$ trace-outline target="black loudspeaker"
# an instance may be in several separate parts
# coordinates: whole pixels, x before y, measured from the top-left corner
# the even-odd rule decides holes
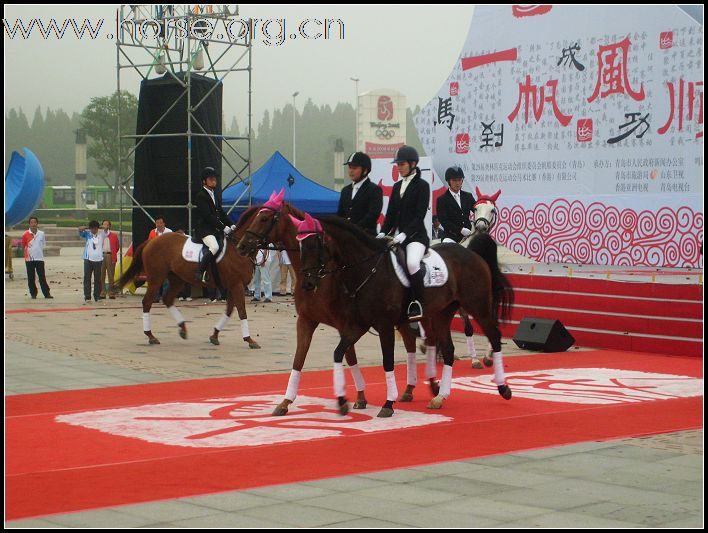
[[[159,134],[153,137],[140,138],[136,141],[134,183],[134,196],[141,205],[163,205],[168,206],[187,205],[191,187],[193,196],[201,187],[201,173],[203,168],[209,166],[221,172],[222,98],[223,86],[217,80],[194,74],[190,77],[191,106],[201,103],[193,112],[192,132],[198,135],[191,138],[191,185],[187,179],[188,174],[187,105],[187,94],[184,86],[185,76],[184,72],[176,74],[177,80],[168,73],[163,77],[141,81],[136,130],[137,135]],[[188,228],[188,212],[186,207],[176,208],[147,208],[151,216],[164,215],[167,227],[173,230],[182,229],[189,234],[193,228]],[[135,248],[145,240],[154,225],[140,208],[134,207],[132,219],[133,244]],[[218,179],[216,195],[221,195],[221,179]],[[216,137],[208,138],[201,135],[205,133]]]
[[[518,347],[524,349],[548,352],[560,352],[565,351],[575,343],[575,340],[558,319],[551,319],[532,317],[524,317],[517,330],[513,340]]]

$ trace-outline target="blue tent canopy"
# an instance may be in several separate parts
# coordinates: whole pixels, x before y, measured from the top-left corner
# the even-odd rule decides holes
[[[273,191],[277,192],[285,188],[285,200],[296,207],[311,214],[336,214],[339,198],[339,193],[320,185],[301,174],[280,152],[276,151],[264,165],[251,175],[252,187],[252,201],[254,205],[266,203]],[[222,205],[231,206],[237,201],[246,188],[245,183],[241,182],[224,189],[222,193]],[[247,193],[238,203],[243,204],[248,202]],[[289,177],[293,178],[291,186],[288,182]]]

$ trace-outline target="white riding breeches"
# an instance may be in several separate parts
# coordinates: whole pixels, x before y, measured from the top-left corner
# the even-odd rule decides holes
[[[420,270],[420,263],[426,251],[426,247],[424,244],[417,242],[411,242],[406,247],[406,258],[407,268],[410,275],[414,274]]]
[[[218,243],[216,237],[212,235],[208,235],[203,238],[202,241],[209,249],[214,256],[216,256],[219,248]]]

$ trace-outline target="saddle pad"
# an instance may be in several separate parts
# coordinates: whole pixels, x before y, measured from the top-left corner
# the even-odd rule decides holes
[[[436,251],[429,249],[427,254],[423,259],[426,268],[424,282],[424,287],[440,287],[446,283],[448,278],[448,269],[441,256]],[[393,252],[390,252],[390,257],[392,264],[400,282],[406,287],[410,286],[408,278],[403,268],[398,262]]]
[[[183,259],[189,262],[199,262],[201,258],[204,245],[201,243],[195,243],[186,235],[186,241],[182,250],[182,255]],[[226,245],[226,239],[224,245],[217,257],[216,263],[221,261],[225,255]]]

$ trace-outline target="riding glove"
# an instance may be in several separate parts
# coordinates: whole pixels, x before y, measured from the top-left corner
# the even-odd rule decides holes
[[[466,236],[472,235],[473,232],[470,229],[462,227],[464,228],[461,229],[461,233],[463,237],[468,237]]]
[[[381,239],[385,238],[385,234],[382,232],[380,232],[376,237],[377,239]]]
[[[230,226],[225,226],[224,230],[223,230],[225,235],[227,235],[231,233],[232,229]]]
[[[405,233],[402,232],[400,233],[394,237],[393,241],[398,244],[399,243],[401,243],[406,240],[406,236],[407,237]]]

